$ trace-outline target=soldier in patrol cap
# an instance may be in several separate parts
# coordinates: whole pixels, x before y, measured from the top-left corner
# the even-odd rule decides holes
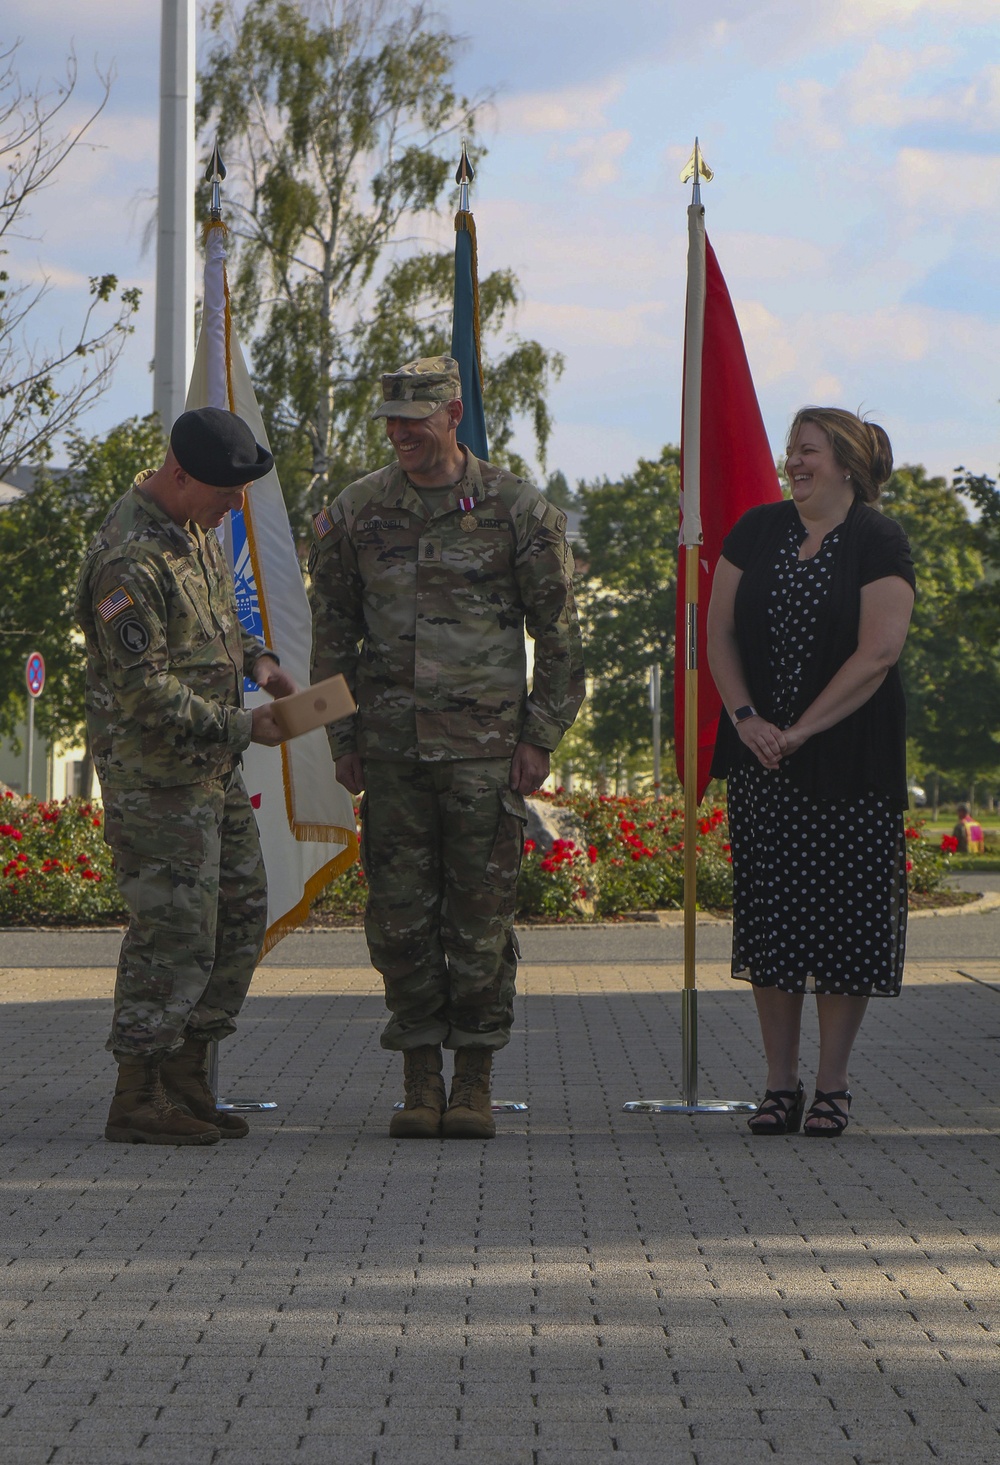
[[[528,483],[471,455],[456,439],[463,408],[458,364],[445,356],[418,360],[382,377],[383,401],[373,415],[383,419],[397,462],[356,481],[316,516],[310,563],[314,620],[313,680],[343,672],[356,696],[358,713],[329,727],[338,780],[353,793],[365,792],[360,815],[362,859],[369,890],[365,922],[371,960],[383,976],[389,1017],[381,1045],[404,1054],[405,1107],[393,1115],[389,1133],[398,1137],[493,1137],[489,1078],[493,1053],[509,1042],[518,952],[513,927],[515,888],[523,848],[524,802],[548,777],[550,754],[577,714],[584,695],[583,660],[563,514]],[[454,1078],[446,1102],[441,1047],[455,1050]],[[525,627],[535,643],[532,685],[526,683]]]
[[[89,739],[105,800],[105,839],[113,852],[116,878],[130,916],[119,959],[110,1048],[118,1062],[118,1081],[105,1132],[111,1141],[162,1144],[204,1144],[249,1133],[244,1119],[218,1110],[207,1080],[207,1043],[232,1033],[260,953],[266,926],[266,884],[255,819],[240,773],[240,756],[250,742],[276,746],[282,738],[270,704],[249,711],[241,705],[244,674],[277,697],[297,690],[272,651],[241,629],[232,583],[215,531],[229,512],[243,507],[245,490],[269,471],[274,461],[240,417],[220,409],[198,409],[176,419],[163,465],[139,474],[129,492],[113,507],[87,552],[77,589],[77,612],[87,648],[86,714]]]

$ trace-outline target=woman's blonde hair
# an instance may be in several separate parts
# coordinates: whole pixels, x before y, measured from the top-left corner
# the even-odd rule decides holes
[[[831,445],[836,462],[849,474],[855,494],[866,503],[875,503],[893,470],[893,456],[889,438],[882,427],[844,409],[808,406],[797,411],[788,434],[786,451],[790,450],[796,434],[803,423],[811,422],[824,433]]]

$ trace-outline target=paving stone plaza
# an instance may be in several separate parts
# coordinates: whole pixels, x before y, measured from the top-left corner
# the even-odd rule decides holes
[[[657,926],[525,932],[516,1036],[497,1062],[496,1096],[525,1099],[527,1112],[502,1116],[495,1142],[390,1141],[385,1131],[400,1085],[397,1060],[379,1048],[382,996],[358,933],[306,934],[282,942],[258,972],[239,1034],[222,1048],[222,1087],[232,1095],[276,1100],[247,1139],[196,1149],[107,1144],[102,1137],[114,1067],[104,1052],[116,937],[0,932],[4,1051],[0,1083],[3,1236],[0,1465],[435,1465],[452,1458],[488,1465],[750,1465],[775,1459],[803,1465],[993,1465],[1000,1457],[1000,1107],[1000,912],[912,922],[907,978],[901,999],[873,1003],[855,1054],[855,1121],[843,1140],[752,1139],[741,1118],[626,1115],[625,1099],[679,1096],[678,933]],[[699,975],[701,1097],[754,1098],[763,1070],[751,994],[726,976],[726,929],[707,926]]]

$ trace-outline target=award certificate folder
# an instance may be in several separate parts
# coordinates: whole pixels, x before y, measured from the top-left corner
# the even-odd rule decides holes
[[[292,695],[273,700],[272,709],[275,717],[288,739],[295,738],[316,728],[328,725],[354,713],[356,705],[343,675],[338,674]]]

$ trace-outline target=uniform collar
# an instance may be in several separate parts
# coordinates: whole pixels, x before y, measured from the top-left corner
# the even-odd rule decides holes
[[[195,553],[198,546],[197,531],[177,524],[153,499],[143,488],[144,481],[152,475],[153,470],[147,470],[136,476],[132,486],[132,492],[142,509],[166,534],[181,552],[187,554]]]
[[[417,488],[411,484],[401,466],[397,463],[391,467],[385,495],[386,506],[402,508],[426,520],[430,516]],[[477,505],[488,495],[484,488],[480,460],[465,447],[466,466],[462,478],[452,486],[453,500],[439,513],[457,512],[459,508],[458,498],[472,498]]]

